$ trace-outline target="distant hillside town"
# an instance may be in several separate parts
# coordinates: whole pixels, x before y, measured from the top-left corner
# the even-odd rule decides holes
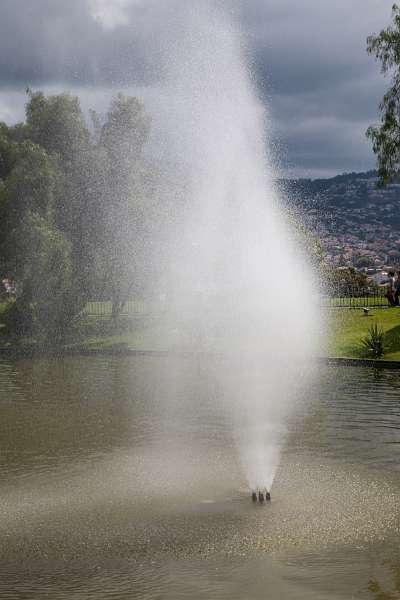
[[[317,179],[280,180],[279,184],[291,207],[301,213],[305,227],[319,238],[326,253],[326,259],[333,267],[348,267],[353,266],[371,275],[392,268],[400,267],[400,183],[394,183],[384,187],[379,187],[377,174],[374,170],[364,173],[353,173],[340,175],[330,179]]]

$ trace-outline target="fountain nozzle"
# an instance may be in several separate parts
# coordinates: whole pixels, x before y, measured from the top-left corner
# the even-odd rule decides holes
[[[257,502],[264,503],[264,501],[271,501],[271,495],[269,491],[268,492],[266,488],[264,490],[260,490],[256,491],[253,490],[251,495],[253,503]]]

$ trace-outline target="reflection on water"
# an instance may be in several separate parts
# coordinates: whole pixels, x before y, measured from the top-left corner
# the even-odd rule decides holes
[[[396,560],[399,530],[400,379],[397,372],[375,372],[368,369],[323,369],[318,386],[309,391],[292,420],[270,506],[253,506],[249,499],[231,431],[229,412],[207,360],[142,357],[69,357],[64,359],[7,361],[0,362],[0,598],[12,598],[230,598],[397,598],[400,578]]]
[[[392,559],[383,561],[381,567],[386,567],[390,574],[390,579],[386,584],[381,582],[378,576],[375,576],[370,579],[368,586],[369,591],[372,592],[373,596],[376,600],[397,600],[400,596],[400,568],[399,557],[396,562],[392,557]]]

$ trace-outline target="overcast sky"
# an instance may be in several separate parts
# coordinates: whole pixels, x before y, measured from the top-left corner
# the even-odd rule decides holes
[[[276,140],[286,174],[315,177],[374,168],[375,162],[370,143],[364,136],[367,125],[379,121],[378,104],[389,82],[381,75],[379,65],[366,52],[366,36],[378,32],[390,23],[392,0],[231,0],[228,4],[239,22],[248,47],[259,88],[259,95],[268,104]],[[86,111],[90,106],[104,112],[110,97],[117,91],[127,89],[145,96],[147,90],[157,85],[157,68],[158,36],[165,6],[179,8],[179,0],[0,0],[0,120],[13,123],[23,119],[26,86],[52,92],[70,91],[79,95]]]

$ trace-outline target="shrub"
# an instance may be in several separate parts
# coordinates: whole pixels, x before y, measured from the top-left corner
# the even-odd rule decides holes
[[[29,311],[21,309],[20,303],[14,299],[12,299],[2,304],[0,313],[1,334],[6,336],[8,338],[18,336],[25,336],[31,334],[32,324]]]
[[[373,323],[370,327],[367,335],[361,340],[361,344],[376,358],[381,358],[386,350],[385,339],[385,333],[382,328],[377,325],[377,323]]]

